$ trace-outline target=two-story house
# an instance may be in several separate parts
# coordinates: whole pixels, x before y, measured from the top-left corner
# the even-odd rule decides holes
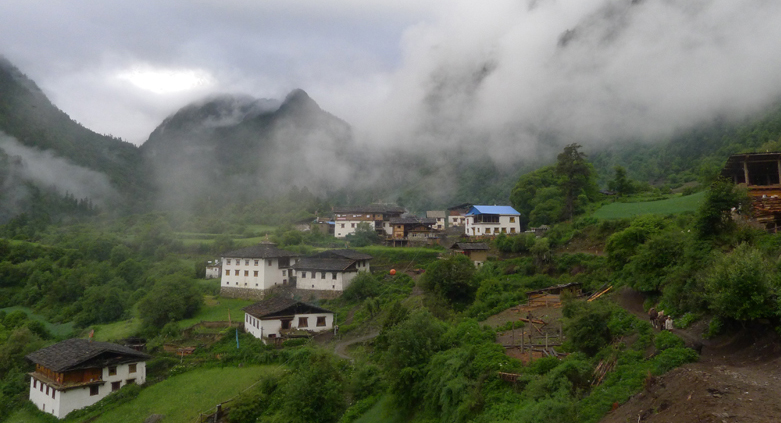
[[[494,236],[501,233],[512,234],[520,233],[520,213],[510,206],[497,206],[475,205],[466,213],[465,232],[466,236]]]
[[[266,290],[279,286],[284,286],[288,284],[292,276],[292,267],[299,255],[285,250],[279,249],[272,243],[265,242],[258,245],[224,253],[221,258],[222,268],[220,295],[233,298],[253,298],[262,299]]]
[[[393,205],[385,204],[369,204],[371,205],[359,206],[335,207],[333,211],[334,215],[334,236],[337,238],[343,238],[350,234],[354,233],[358,225],[363,222],[367,223],[377,232],[384,237],[392,234],[392,229],[390,223],[390,219],[399,217],[405,212],[404,208]]]
[[[58,418],[62,418],[72,411],[94,404],[112,392],[118,391],[121,387],[130,384],[144,384],[146,379],[145,361],[151,358],[149,355],[124,346],[105,342],[92,342],[86,339],[69,339],[29,354],[25,357],[36,365],[35,371],[30,373],[30,400],[43,412],[50,413]]]
[[[347,288],[354,277],[360,272],[370,272],[369,261],[374,257],[370,255],[347,249],[325,251],[299,259],[293,267],[296,278],[296,287],[300,294],[309,291],[317,291],[320,297],[334,297],[339,295]]]

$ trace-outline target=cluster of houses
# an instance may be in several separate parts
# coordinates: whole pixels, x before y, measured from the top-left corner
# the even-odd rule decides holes
[[[220,259],[207,264],[207,278],[220,278],[221,297],[255,299],[260,301],[244,308],[244,330],[267,343],[277,343],[283,340],[333,331],[337,328],[335,314],[331,311],[293,298],[334,298],[342,294],[360,272],[369,272],[372,256],[350,249],[333,249],[306,256],[282,249],[267,241],[257,245],[224,253]],[[70,412],[93,404],[127,384],[142,384],[147,380],[145,363],[151,356],[126,346],[83,339],[69,339],[30,354],[26,358],[37,365],[35,371],[30,373],[30,400],[42,411],[62,419]],[[501,233],[512,234],[520,232],[519,213],[508,206],[484,206],[464,204],[442,211],[428,211],[426,217],[407,216],[405,209],[392,205],[374,204],[367,206],[335,208],[332,219],[316,222],[312,225],[341,239],[354,232],[362,222],[381,235],[388,245],[400,246],[439,243],[441,232],[456,230],[469,237],[491,237]],[[450,248],[453,253],[466,255],[478,266],[486,261],[489,247],[485,242],[455,242]]]

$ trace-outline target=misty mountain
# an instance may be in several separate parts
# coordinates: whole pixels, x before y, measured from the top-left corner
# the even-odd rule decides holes
[[[350,126],[340,119],[323,110],[303,90],[294,90],[282,102],[266,99],[255,99],[247,96],[223,95],[213,97],[188,105],[163,121],[140,148],[150,167],[164,207],[189,207],[200,201],[216,201],[223,204],[286,192],[293,187],[306,188],[315,193],[322,194],[350,185],[356,162],[360,161],[362,155],[355,144]]]
[[[140,204],[144,194],[148,192],[148,187],[144,179],[143,160],[137,147],[114,137],[98,134],[80,125],[51,103],[39,87],[6,59],[0,56],[0,183],[1,191],[0,220],[6,220],[9,216],[33,208],[33,198],[38,198],[42,192],[49,196],[75,196],[80,199],[89,199],[97,205],[113,207],[122,203],[124,198],[133,197],[135,204]]]

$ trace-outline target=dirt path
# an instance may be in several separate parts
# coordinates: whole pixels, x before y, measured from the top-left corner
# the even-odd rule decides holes
[[[379,331],[374,331],[366,335],[351,339],[339,341],[334,346],[334,353],[340,357],[349,360],[353,360],[353,358],[347,354],[347,348],[351,345],[364,342],[374,338],[379,335]]]
[[[670,423],[777,422],[781,420],[781,342],[777,334],[760,325],[748,328],[732,336],[719,338],[710,341],[701,339],[701,331],[704,325],[690,329],[673,331],[688,342],[699,341],[704,345],[699,362],[685,365],[660,377],[650,379],[645,390],[639,393],[605,417],[601,423],[647,422],[654,423]],[[620,291],[614,298],[618,303],[637,316],[648,319],[642,308],[643,297],[635,292]]]

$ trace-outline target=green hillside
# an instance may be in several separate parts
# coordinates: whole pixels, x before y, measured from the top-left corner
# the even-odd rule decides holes
[[[617,202],[606,205],[597,210],[592,216],[599,219],[611,219],[630,218],[641,215],[652,214],[666,215],[687,212],[695,212],[702,203],[705,197],[705,192],[700,192],[692,195],[675,197],[668,199],[655,201],[635,202]]]

